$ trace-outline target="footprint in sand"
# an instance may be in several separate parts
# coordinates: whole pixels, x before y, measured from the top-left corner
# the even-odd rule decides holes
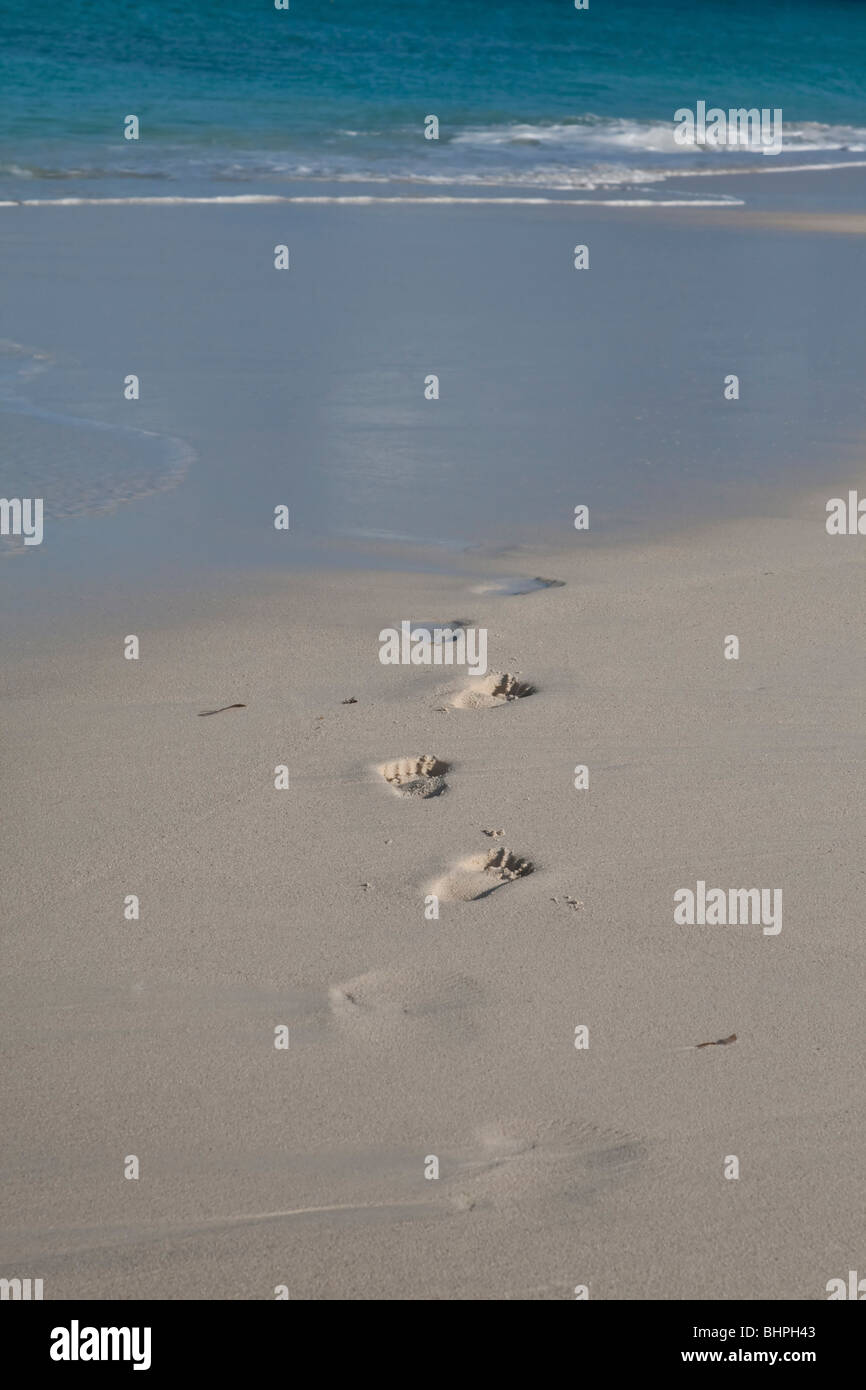
[[[404,1037],[416,1035],[421,1040],[428,1036],[469,1037],[474,1030],[471,1012],[484,1000],[484,989],[474,978],[457,973],[435,974],[413,970],[373,971],[331,987],[328,992],[330,1010],[334,1021],[353,1036],[364,1035],[374,1041],[384,1035],[399,1034]]]
[[[509,674],[494,672],[473,682],[455,696],[452,702],[453,707],[459,709],[482,709],[493,708],[534,694],[536,688],[528,682],[524,682]]]
[[[535,867],[531,861],[521,858],[506,848],[501,848],[472,856],[460,861],[428,890],[442,900],[474,901],[488,896],[498,888],[519,878],[531,874]]]
[[[569,1202],[592,1202],[606,1190],[637,1176],[646,1170],[648,1159],[647,1146],[637,1135],[581,1122],[555,1122],[532,1134],[521,1138],[497,1125],[486,1125],[477,1131],[468,1150],[453,1156],[454,1170],[451,1175],[449,1162],[442,1167],[457,1205],[465,1207],[492,1205],[499,1208],[516,1202],[562,1200]]]
[[[377,770],[396,792],[403,796],[422,798],[438,796],[447,789],[445,774],[451,769],[449,764],[429,754],[396,760],[381,765]]]
[[[530,593],[555,587],[564,587],[565,581],[540,577],[518,576],[507,576],[496,579],[485,580],[472,588],[473,594],[496,594],[506,596],[520,596]]]

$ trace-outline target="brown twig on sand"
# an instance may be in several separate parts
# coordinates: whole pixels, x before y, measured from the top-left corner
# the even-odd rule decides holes
[[[246,705],[241,703],[236,703],[213,710],[208,710],[199,712],[199,717],[217,714],[226,710],[238,708],[246,708]]]
[[[695,1045],[695,1048],[702,1048],[712,1046],[731,1044],[737,1040],[737,1035],[733,1034],[728,1037],[718,1040],[710,1042],[706,1042]]]

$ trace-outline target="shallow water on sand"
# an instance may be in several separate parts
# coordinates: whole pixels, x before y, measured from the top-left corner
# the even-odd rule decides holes
[[[861,240],[696,222],[684,213],[647,216],[601,209],[305,208],[209,207],[3,210],[7,263],[6,334],[28,353],[7,350],[0,375],[0,413],[8,441],[1,480],[3,496],[45,495],[46,540],[32,550],[20,598],[60,597],[69,583],[138,581],[160,572],[190,582],[213,567],[230,570],[357,562],[372,536],[440,552],[444,568],[472,547],[575,542],[574,508],[590,507],[589,542],[774,509],[797,487],[840,486],[859,471],[862,422],[864,256]],[[291,242],[291,271],[273,270],[273,246]],[[141,378],[141,400],[124,400],[124,380],[133,371]],[[573,246],[590,245],[590,270],[573,270]],[[290,507],[290,530],[274,530],[274,508]],[[740,399],[724,399],[725,376],[740,379]],[[439,400],[424,398],[429,374],[439,376]]]

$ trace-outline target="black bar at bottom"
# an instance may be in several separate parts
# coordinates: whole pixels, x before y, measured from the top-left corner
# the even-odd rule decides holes
[[[542,1377],[556,1343],[522,1343],[522,1336],[540,1326],[532,1321],[522,1327],[513,1315],[494,1341],[497,1325],[486,1320],[493,1312],[458,1301],[453,1330],[474,1336],[459,1355],[439,1314],[424,1313],[421,1302],[402,1302],[399,1324],[385,1313],[379,1329],[373,1303],[318,1305],[306,1302],[9,1302],[0,1308],[5,1363],[60,1378],[82,1372],[93,1378],[101,1369],[156,1380],[186,1371],[224,1376],[237,1372],[296,1374],[313,1356],[325,1354],[319,1370],[325,1377],[371,1373],[371,1361],[390,1367],[387,1379],[452,1374],[477,1356],[483,1360],[486,1375],[521,1346]],[[565,1335],[564,1350],[577,1374],[580,1370],[666,1372],[675,1367],[699,1372],[704,1367],[802,1366],[826,1375],[857,1365],[864,1338],[861,1315],[830,1302],[614,1302],[573,1301],[564,1315],[542,1325],[546,1336]],[[420,1355],[413,1366],[412,1345]]]

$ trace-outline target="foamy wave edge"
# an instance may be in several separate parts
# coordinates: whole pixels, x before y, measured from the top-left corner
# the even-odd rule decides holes
[[[572,207],[591,205],[613,207],[709,207],[742,206],[744,200],[728,197],[700,199],[613,199],[533,197],[504,196],[500,197],[435,195],[427,196],[329,195],[249,195],[218,196],[142,196],[97,198],[79,197],[50,199],[0,200],[0,208],[29,207],[230,205],[317,204],[366,206],[383,204],[422,205],[539,205]]]
[[[20,393],[20,388],[56,365],[52,354],[46,350],[3,338],[0,342],[0,369],[4,362],[19,363],[7,379],[0,373],[0,414],[9,413],[85,431],[89,430],[152,442],[164,452],[163,464],[154,471],[136,474],[133,485],[122,471],[102,479],[103,497],[95,499],[80,491],[90,480],[79,479],[60,503],[49,495],[45,499],[45,515],[55,521],[83,515],[98,516],[153,495],[173,490],[184,482],[190,470],[198,460],[198,453],[190,443],[181,437],[130,425],[64,413],[37,406]],[[22,548],[18,538],[4,537],[0,542],[0,557],[20,553]]]

